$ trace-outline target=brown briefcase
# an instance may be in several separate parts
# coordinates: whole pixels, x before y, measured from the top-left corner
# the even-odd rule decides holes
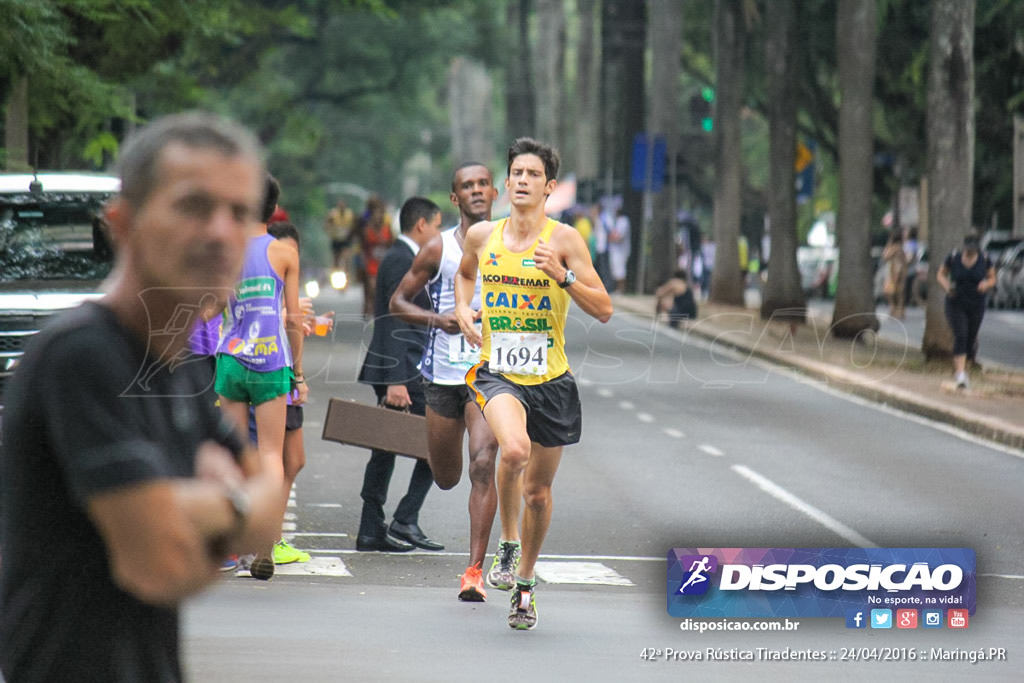
[[[425,418],[411,413],[358,403],[353,401],[331,398],[329,402],[322,435],[323,439],[350,445],[383,450],[420,459],[427,459],[427,434]]]

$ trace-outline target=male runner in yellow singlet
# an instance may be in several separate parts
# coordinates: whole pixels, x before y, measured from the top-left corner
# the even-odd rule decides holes
[[[480,222],[469,229],[463,245],[464,255],[455,279],[456,315],[463,334],[471,344],[481,346],[481,362],[469,370],[465,378],[498,442],[501,453],[497,473],[498,495],[503,529],[519,524],[520,498],[525,502],[521,528],[521,550],[507,623],[514,629],[532,629],[537,623],[534,567],[551,520],[551,487],[564,446],[580,441],[581,411],[577,387],[564,352],[564,329],[570,298],[587,314],[605,323],[612,314],[612,303],[592,264],[587,246],[577,231],[544,215],[544,203],[555,187],[559,161],[555,149],[529,138],[519,138],[509,147],[506,186],[512,200],[509,219]],[[470,307],[478,270],[482,279],[480,312]],[[482,332],[475,329],[474,320],[482,320]]]

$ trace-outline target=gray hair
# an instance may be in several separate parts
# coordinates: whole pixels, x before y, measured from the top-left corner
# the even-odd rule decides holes
[[[195,149],[211,149],[221,152],[226,156],[250,157],[259,163],[262,171],[262,148],[254,136],[241,125],[209,113],[201,112],[188,112],[162,117],[153,121],[131,136],[124,144],[116,166],[122,182],[121,197],[136,207],[142,206],[152,191],[157,180],[157,163],[163,150],[170,145],[176,143]]]

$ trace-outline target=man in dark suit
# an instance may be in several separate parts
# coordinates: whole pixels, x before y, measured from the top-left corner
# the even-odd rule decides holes
[[[384,256],[378,269],[374,311],[374,330],[369,349],[358,377],[359,381],[374,386],[379,405],[398,410],[410,410],[413,414],[425,415],[425,396],[418,364],[427,340],[427,329],[404,322],[389,312],[389,301],[420,248],[440,233],[441,213],[439,207],[430,200],[414,196],[403,204],[400,214],[401,234]],[[418,524],[418,513],[434,480],[427,460],[416,460],[408,490],[396,509],[391,526],[385,527],[384,505],[395,462],[395,453],[374,449],[365,470],[362,492],[363,506],[356,546],[358,551],[382,551],[403,552],[418,547],[430,550],[442,550],[444,546],[427,537]],[[425,288],[413,302],[425,309],[432,308]]]

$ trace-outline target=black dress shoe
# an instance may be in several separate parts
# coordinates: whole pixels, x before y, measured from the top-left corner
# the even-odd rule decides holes
[[[445,546],[430,539],[426,535],[417,524],[403,524],[394,520],[389,527],[389,533],[395,537],[423,549],[435,551],[443,550]]]
[[[389,533],[385,533],[380,536],[360,535],[357,537],[356,546],[357,551],[407,552],[413,550],[414,546],[392,537]]]

